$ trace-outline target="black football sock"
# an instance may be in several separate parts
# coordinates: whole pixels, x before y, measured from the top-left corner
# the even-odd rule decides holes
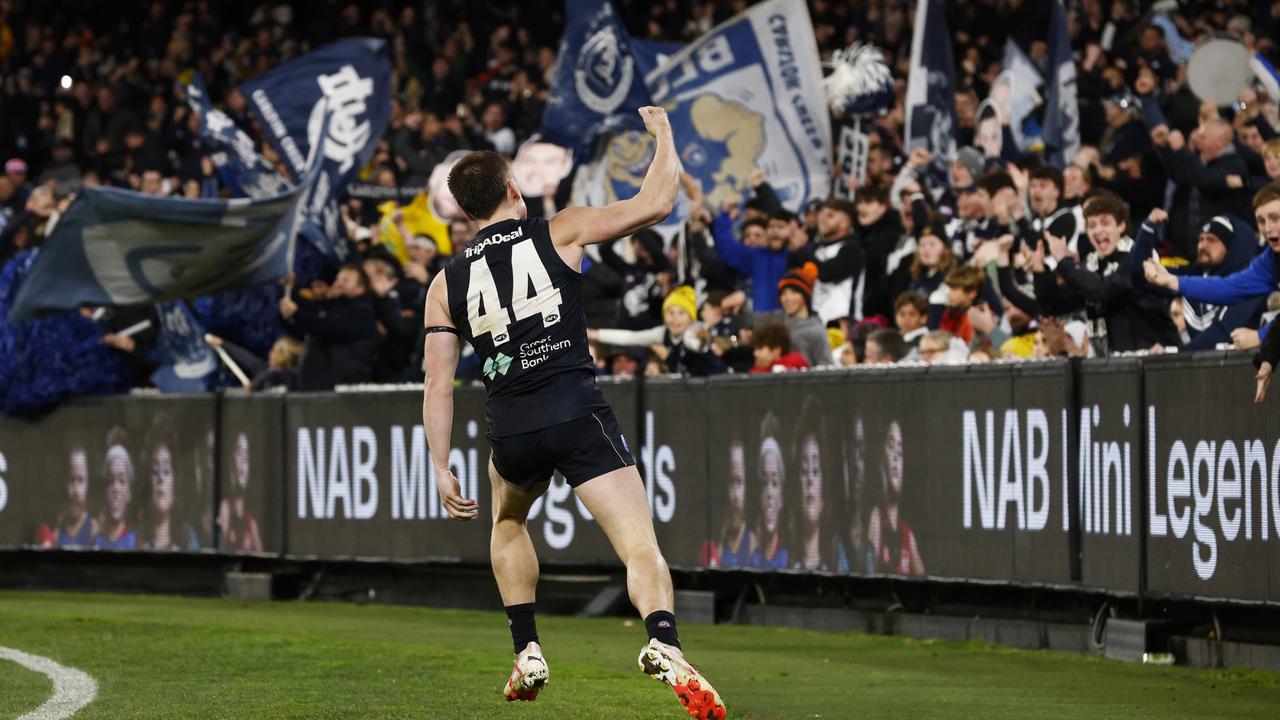
[[[676,619],[673,613],[663,610],[659,610],[648,615],[644,620],[649,639],[656,639],[660,642],[681,649],[676,624]]]
[[[530,602],[505,607],[510,627],[515,653],[519,654],[531,642],[538,642],[538,637],[535,618],[536,603]]]

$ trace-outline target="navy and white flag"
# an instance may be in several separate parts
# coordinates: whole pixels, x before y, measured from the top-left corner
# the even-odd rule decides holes
[[[1043,82],[1040,72],[1013,39],[1009,38],[1006,42],[1003,65],[1004,70],[993,84],[990,97],[1008,120],[1008,126],[1019,151],[1028,152],[1042,149],[1042,132],[1032,113],[1044,102],[1040,92]]]
[[[955,79],[953,58],[949,32],[941,5],[937,0],[918,0],[914,27],[906,101],[906,151],[922,147],[930,151],[933,157],[932,170],[944,178],[956,151],[955,132]]]
[[[701,184],[710,208],[719,208],[727,198],[746,193],[751,171],[761,168],[783,204],[796,212],[811,198],[827,199],[830,188],[831,132],[822,86],[822,72],[810,17],[803,0],[766,0],[725,21],[666,61],[646,77],[655,103],[666,108],[683,168]],[[574,186],[575,203],[601,206],[636,195],[653,154],[654,140],[644,131],[628,131],[602,140],[593,161],[580,167]],[[679,227],[688,211],[682,204],[658,229],[672,232]]]
[[[265,197],[277,194],[287,188],[287,183],[259,153],[252,138],[237,126],[231,118],[213,106],[201,76],[197,73],[184,88],[190,108],[200,119],[199,137],[216,150],[210,154],[210,158],[222,181],[235,196]]]
[[[318,160],[321,174],[303,203],[302,233],[320,250],[343,261],[348,253],[345,230],[338,214],[337,196],[371,158],[390,118],[391,64],[384,39],[352,38],[333,43],[248,80],[239,89],[274,147],[296,179],[305,175],[309,156],[319,137],[324,137],[323,150]]]
[[[680,52],[684,47],[682,43],[663,42],[638,39],[632,39],[630,43],[633,56],[636,62],[638,72],[642,78],[646,78],[670,58]]]
[[[630,129],[643,131],[644,125],[636,110],[653,102],[633,50],[630,38],[610,0],[566,0],[566,26],[552,74],[552,81],[539,132],[545,141],[584,152],[603,134]]]
[[[1048,42],[1049,67],[1047,72],[1048,98],[1045,112],[1043,136],[1047,162],[1058,167],[1071,162],[1080,149],[1080,120],[1077,99],[1076,72],[1069,39],[1065,11],[1061,0],[1052,0],[1052,6]]]
[[[152,384],[163,393],[195,393],[208,391],[215,386],[219,368],[219,361],[213,350],[204,339],[204,328],[183,300],[157,303],[156,307],[160,328],[157,349],[161,365],[151,376]]]
[[[43,243],[26,280],[15,299],[10,321],[16,322],[85,305],[122,306],[195,297],[224,290],[249,287],[281,278],[292,272],[294,239],[305,191],[317,181],[318,167],[306,175],[303,184],[267,198],[225,200],[151,196],[132,191],[106,187],[86,188]]]

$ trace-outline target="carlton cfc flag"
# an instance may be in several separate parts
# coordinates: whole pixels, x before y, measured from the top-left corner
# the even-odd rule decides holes
[[[954,105],[955,73],[950,37],[941,5],[935,0],[918,0],[913,37],[906,101],[906,150],[926,148],[933,156],[932,169],[945,175],[949,163],[956,153]]]
[[[823,93],[821,65],[809,13],[801,0],[765,0],[732,17],[666,59],[644,77],[654,102],[667,110],[682,168],[702,186],[709,207],[718,208],[729,198],[741,195],[753,170],[762,169],[783,205],[796,212],[811,198],[827,198],[830,187],[830,120]],[[654,140],[642,131],[625,131],[601,140],[589,162],[580,165],[574,184],[574,198],[580,205],[601,206],[636,195],[654,152]],[[678,230],[689,209],[684,203],[658,229],[669,234]]]
[[[553,72],[548,100],[544,110],[540,132],[544,140],[577,151],[589,150],[595,139],[604,134],[630,129],[643,131],[644,125],[636,110],[653,103],[631,46],[631,39],[609,0],[566,0],[566,26]]]
[[[320,136],[324,137],[319,179],[304,201],[301,231],[319,250],[342,261],[348,252],[344,229],[337,206],[337,196],[371,158],[390,118],[391,64],[385,40],[373,38],[352,38],[333,43],[250,79],[239,87],[253,114],[265,130],[269,141],[297,179],[305,174],[311,150]]]
[[[160,330],[157,350],[163,364],[151,375],[152,384],[163,393],[206,392],[214,387],[220,365],[215,352],[205,340],[203,327],[183,300],[155,304]]]

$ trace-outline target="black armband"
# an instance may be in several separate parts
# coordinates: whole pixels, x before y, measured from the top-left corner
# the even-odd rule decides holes
[[[447,326],[428,326],[424,328],[424,334],[440,333],[442,332],[447,333],[451,333],[460,337],[460,333],[455,327]]]

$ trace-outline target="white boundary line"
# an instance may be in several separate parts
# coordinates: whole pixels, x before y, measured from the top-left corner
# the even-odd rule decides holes
[[[62,720],[72,716],[95,699],[98,688],[96,681],[89,675],[79,670],[61,665],[51,659],[0,646],[0,658],[12,661],[30,670],[47,676],[53,683],[53,695],[44,703],[34,710],[21,716],[16,720]]]

